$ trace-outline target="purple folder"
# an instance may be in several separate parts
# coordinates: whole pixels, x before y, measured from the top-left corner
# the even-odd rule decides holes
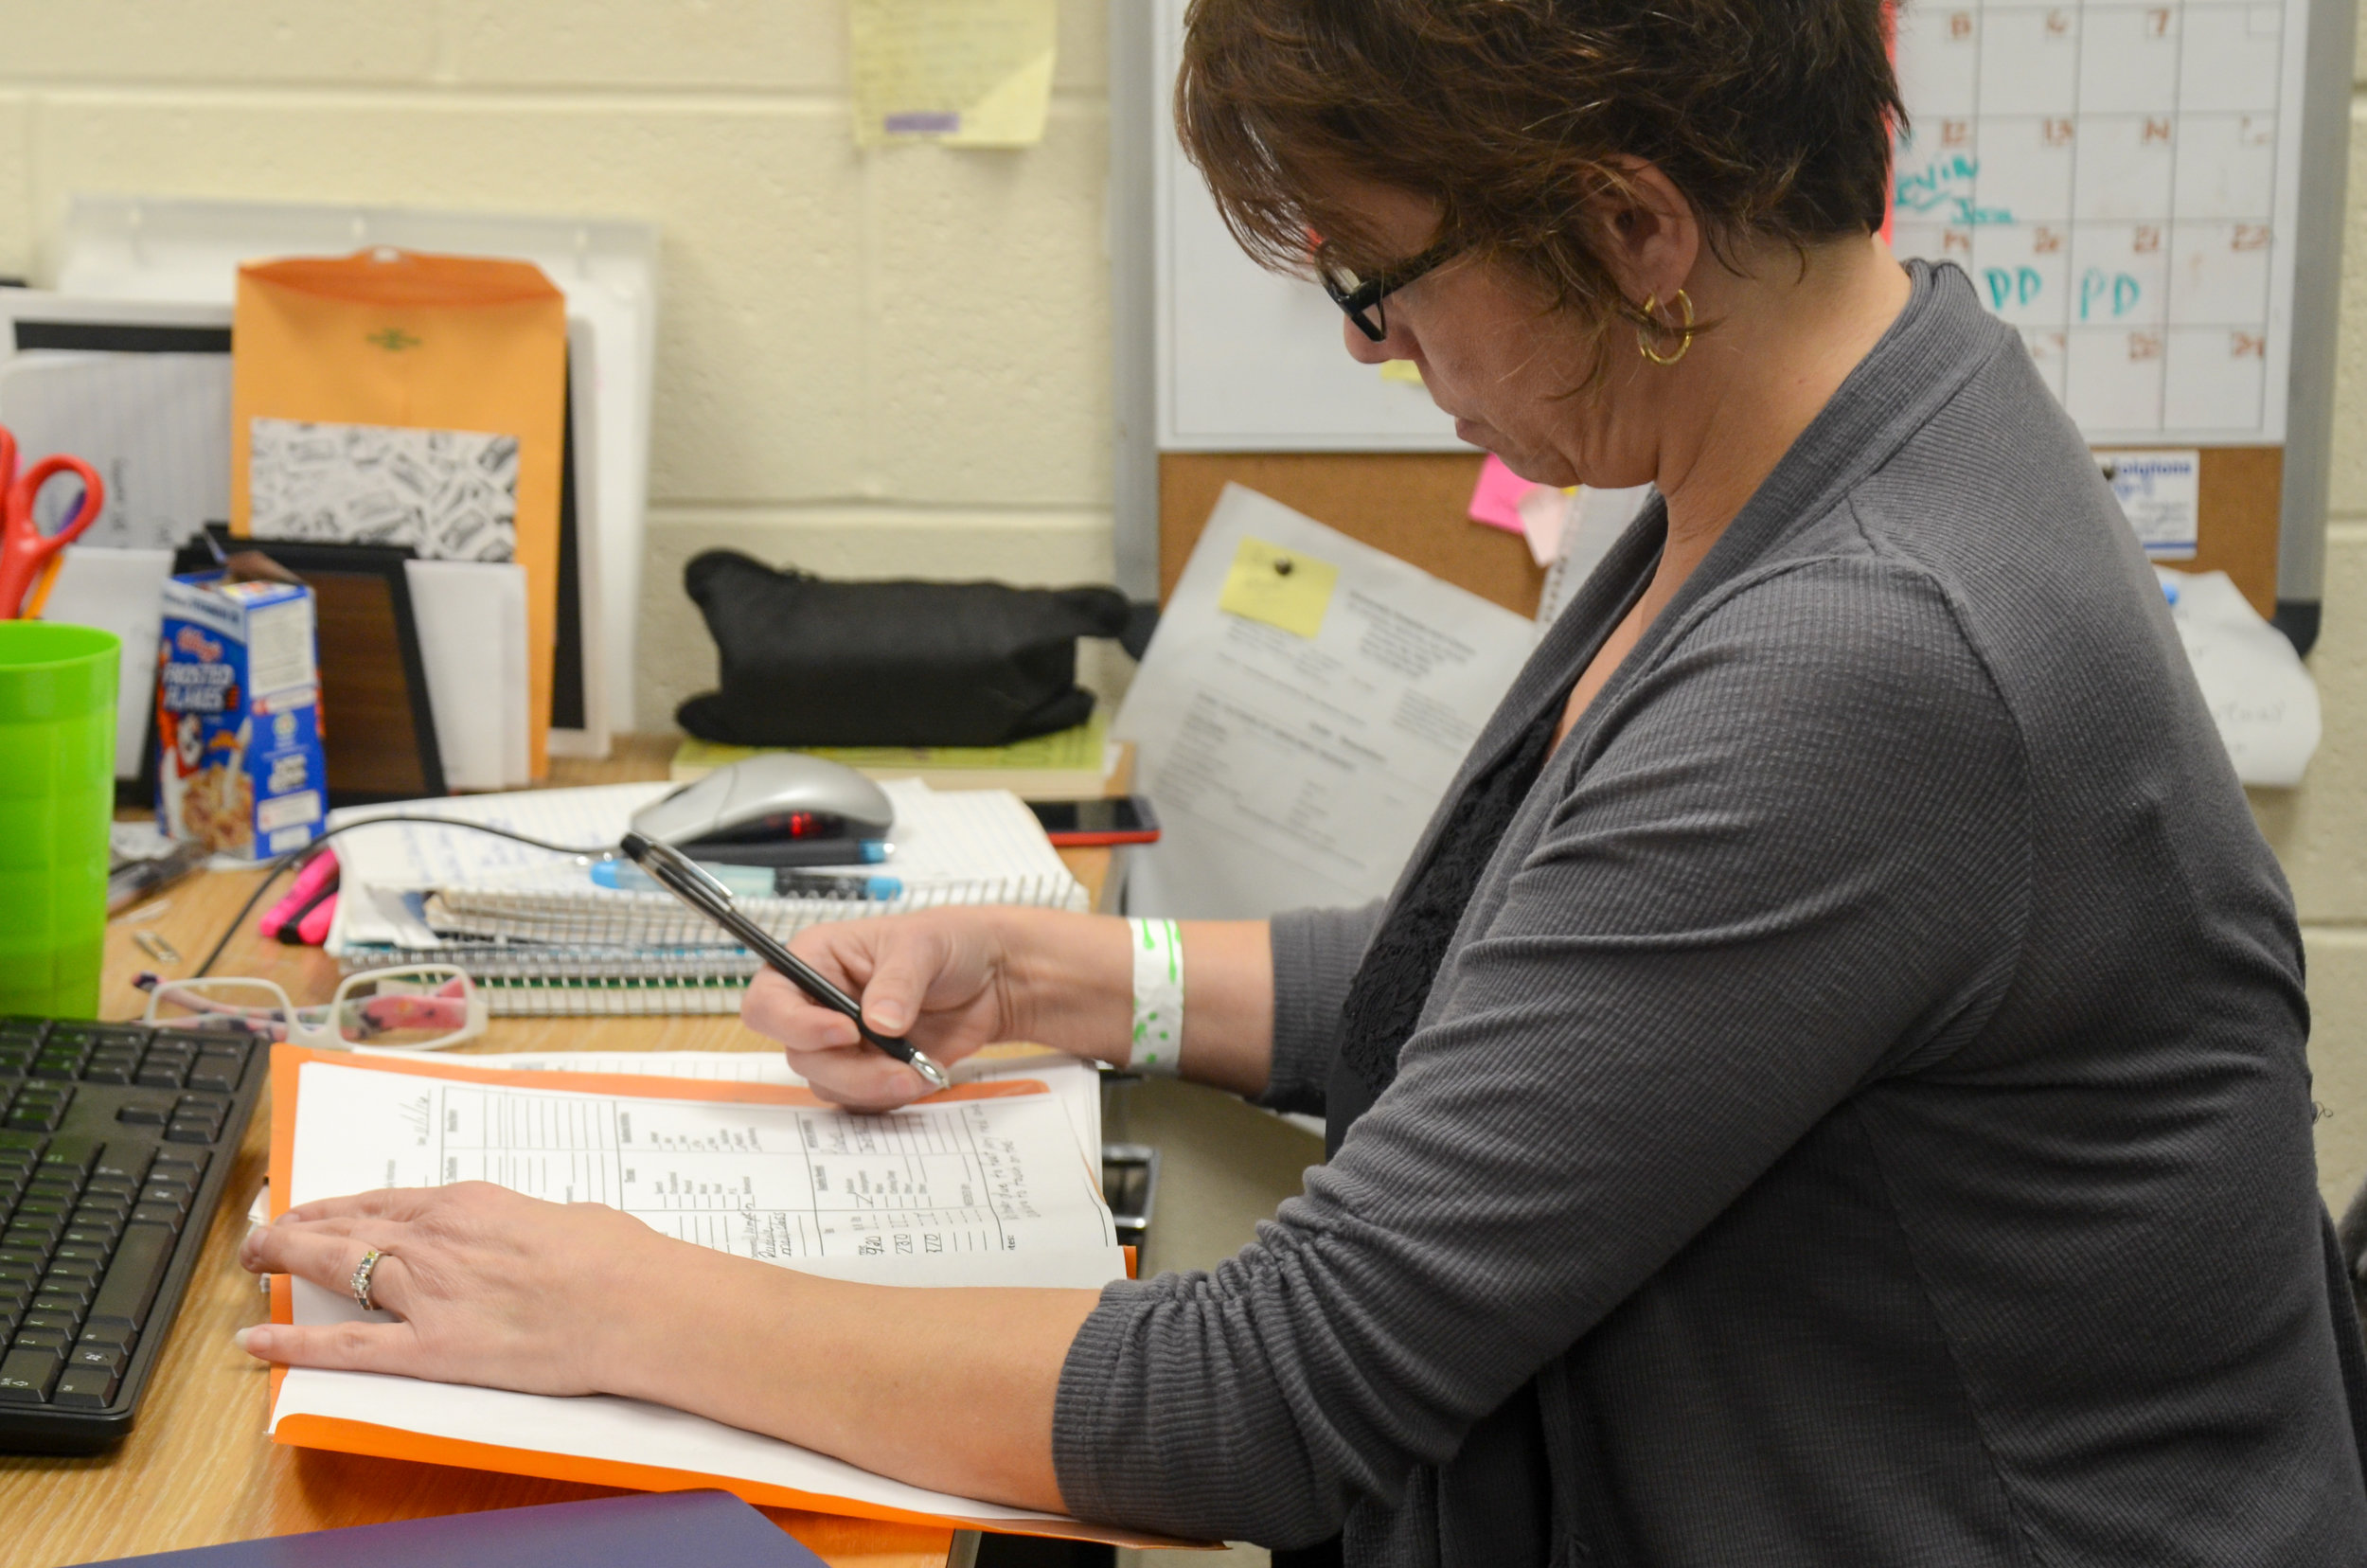
[[[299,1534],[117,1559],[110,1562],[176,1568],[825,1568],[821,1559],[753,1507],[720,1490],[641,1494],[429,1518]]]

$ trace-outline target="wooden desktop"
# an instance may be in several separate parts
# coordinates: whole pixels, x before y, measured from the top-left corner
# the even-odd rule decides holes
[[[250,1204],[265,1177],[269,1098],[250,1125],[232,1181],[132,1433],[116,1450],[82,1459],[0,1454],[0,1568],[44,1568],[287,1533],[607,1495],[606,1488],[280,1446],[265,1435],[266,1373],[231,1343],[234,1330],[263,1319],[265,1298],[234,1260]],[[144,970],[185,974],[203,957],[251,891],[259,873],[208,873],[170,890],[161,918],[109,927],[100,1017],[136,1020],[146,1000],[132,979]],[[711,1050],[764,1048],[732,1016],[675,1018],[496,1019],[478,1050]],[[789,1532],[839,1568],[917,1568],[946,1564],[955,1541],[948,1530],[767,1508]],[[259,941],[248,919],[212,972],[274,978],[300,1002],[325,1000],[338,978],[335,963],[318,951]],[[554,785],[662,777],[670,742],[629,739],[608,763],[554,763]],[[1069,850],[1062,855],[1098,903],[1111,863],[1109,850]],[[182,965],[162,965],[134,944],[136,931],[157,934],[183,955]]]

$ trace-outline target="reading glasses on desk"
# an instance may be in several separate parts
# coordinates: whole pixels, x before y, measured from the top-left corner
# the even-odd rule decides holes
[[[300,1007],[273,980],[231,977],[165,980],[143,974],[136,982],[150,994],[142,1024],[183,1033],[229,1033],[318,1048],[441,1049],[485,1034],[489,1005],[463,971],[451,965],[418,965],[359,972],[346,976],[326,1007]]]

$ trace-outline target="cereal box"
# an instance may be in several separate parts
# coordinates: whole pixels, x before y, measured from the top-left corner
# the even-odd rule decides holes
[[[170,837],[200,842],[217,851],[258,859],[304,846],[320,833],[325,813],[325,768],[321,739],[313,597],[306,587],[277,582],[234,582],[213,572],[171,579],[165,586],[159,658],[159,827]]]

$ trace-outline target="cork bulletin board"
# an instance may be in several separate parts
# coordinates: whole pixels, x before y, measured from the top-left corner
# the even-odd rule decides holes
[[[2185,572],[2224,571],[2264,618],[2273,618],[2277,609],[2281,501],[2284,454],[2282,447],[2252,446],[2199,448],[2198,549],[2191,560],[2164,560],[2162,564]],[[2097,447],[2098,455],[2109,456],[2115,448]]]
[[[1465,515],[1482,461],[1477,454],[1162,454],[1159,467],[1160,512],[1159,597],[1165,603],[1226,483],[1237,482],[1358,540],[1524,616],[1535,614],[1544,577],[1523,540],[1501,529],[1470,523]]]
[[[1522,541],[1500,529],[1470,523],[1465,513],[1481,463],[1479,455],[1453,454],[1165,454],[1159,460],[1159,596],[1165,602],[1226,482],[1239,482],[1325,524],[1521,615],[1534,614],[1544,578]],[[2187,572],[2224,571],[2265,618],[2276,612],[2281,448],[2205,448],[2201,451],[2198,548],[2195,559],[2168,563]]]

